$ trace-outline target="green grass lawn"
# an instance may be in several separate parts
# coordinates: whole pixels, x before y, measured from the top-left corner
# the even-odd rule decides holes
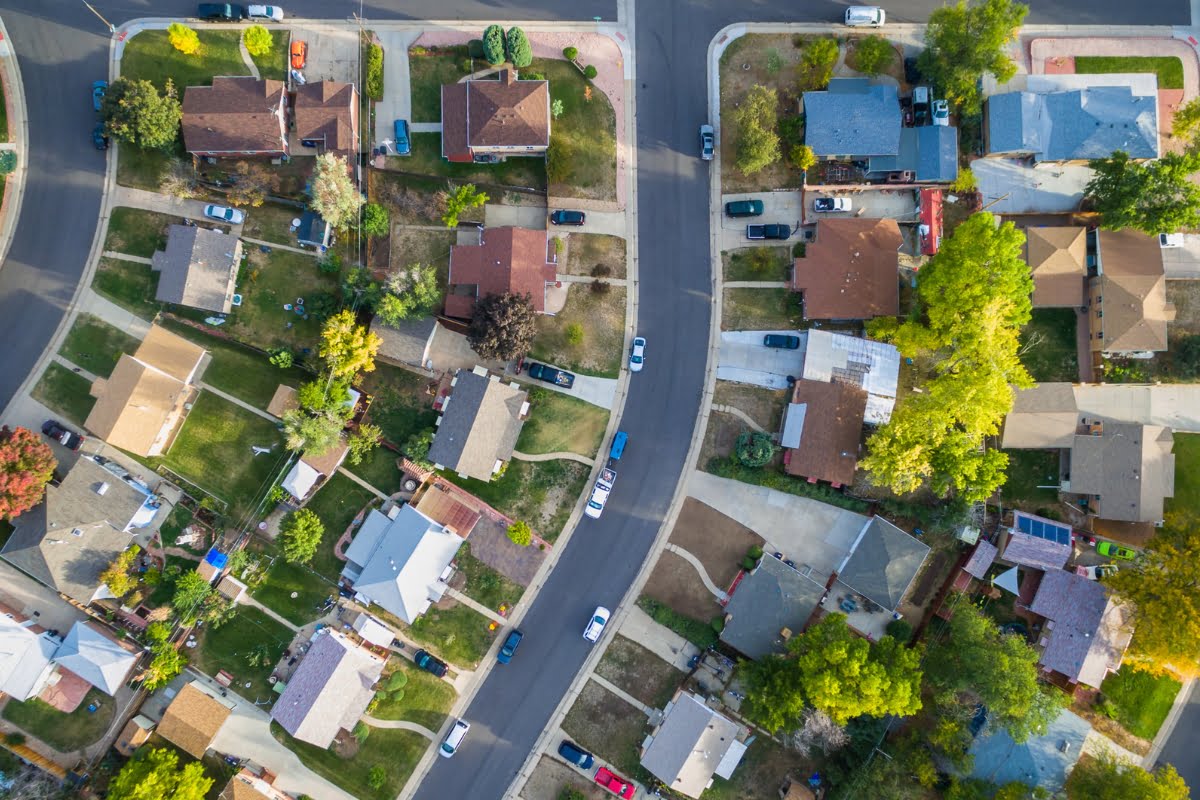
[[[537,320],[538,331],[530,350],[531,357],[578,373],[600,377],[617,378],[626,355],[624,344],[626,300],[625,287],[609,286],[605,292],[595,292],[589,284],[573,284],[569,290],[565,307],[555,315],[540,315]],[[567,337],[567,327],[575,323],[582,327],[584,338],[577,344],[572,344]]]
[[[455,83],[469,73],[460,68],[464,59],[468,59],[467,48],[464,46],[441,48],[437,52],[429,51],[422,55],[409,50],[409,63],[412,116],[411,122],[441,122],[441,85]],[[385,52],[385,61],[388,56]]]
[[[1078,56],[1075,59],[1075,73],[1080,74],[1138,73],[1153,73],[1157,75],[1159,89],[1184,89],[1182,61],[1177,57],[1171,56],[1158,57],[1146,56]]]
[[[214,676],[223,669],[235,677],[231,689],[246,699],[259,702],[276,698],[268,681],[274,667],[293,638],[293,632],[257,608],[239,605],[236,615],[228,622],[215,629],[208,627],[201,628],[198,635],[199,645],[188,653],[193,665],[210,676]],[[248,659],[258,654],[258,645],[265,645],[269,660],[266,664],[252,665]]]
[[[296,237],[291,228],[291,221],[299,217],[302,211],[293,207],[270,203],[265,203],[259,207],[247,209],[243,232],[244,237],[285,244],[295,245]]]
[[[1022,450],[1005,450],[1009,458],[1006,483],[1000,492],[1008,503],[1017,503],[1029,510],[1036,511],[1037,506],[1052,506],[1057,504],[1057,489],[1038,489],[1039,486],[1057,485],[1059,481],[1059,455],[1057,451],[1049,450]]]
[[[336,594],[336,583],[314,572],[308,567],[287,562],[280,556],[268,570],[263,582],[252,592],[254,598],[294,624],[303,625],[322,616],[320,608],[330,594]]]
[[[286,310],[283,306],[294,304],[297,299],[304,298],[308,302],[318,294],[336,295],[340,289],[337,275],[320,272],[316,257],[278,249],[266,255],[255,247],[250,249],[248,261],[239,272],[237,290],[243,297],[242,305],[232,309],[226,328],[237,339],[261,349],[285,347],[296,353],[308,349],[315,352],[319,344],[322,322],[314,315],[298,315],[294,310]]]
[[[352,759],[343,758],[331,750],[319,748],[293,738],[276,722],[271,722],[270,728],[273,736],[294,752],[307,767],[361,800],[389,800],[398,794],[430,744],[422,735],[411,731],[373,728]],[[380,789],[372,789],[368,783],[369,770],[376,765],[383,767],[386,774],[386,781]]]
[[[80,314],[76,319],[59,353],[64,358],[92,373],[101,377],[109,377],[123,353],[132,354],[141,343],[138,339],[90,314]]]
[[[182,161],[187,156],[183,149],[182,136],[170,150],[144,150],[128,144],[121,144],[118,157],[117,174],[117,182],[121,185],[153,191],[159,190],[164,175],[171,166],[172,161]]]
[[[552,102],[562,100],[563,113],[552,122],[551,150],[559,152],[564,162],[561,173],[551,180],[549,190],[556,196],[616,201],[616,151],[615,114],[607,96],[592,85],[590,101],[584,94],[591,84],[576,67],[564,60],[534,59],[531,70],[544,74],[549,81]]]
[[[119,306],[147,321],[152,321],[161,309],[161,305],[154,300],[160,275],[147,265],[111,258],[101,258],[91,287],[99,294]]]
[[[0,82],[0,141],[6,142],[10,140],[6,102],[6,93],[2,82]]]
[[[589,457],[596,455],[608,423],[609,414],[607,410],[571,396],[539,387],[530,387],[529,392],[531,412],[522,429],[516,448],[519,452],[535,454],[565,451],[573,452]]]
[[[1117,721],[1132,734],[1147,740],[1153,740],[1166,718],[1181,687],[1180,682],[1168,676],[1156,677],[1141,671],[1136,671],[1127,665],[1118,672],[1107,676],[1101,685],[1101,693],[1115,708]]]
[[[252,60],[258,69],[262,79],[285,80],[287,76],[288,62],[288,46],[289,38],[287,30],[270,27],[266,29],[273,35],[274,45],[271,51],[265,56],[252,56]]]
[[[432,409],[433,396],[426,391],[432,382],[429,378],[400,368],[377,363],[375,371],[365,375],[364,389],[374,397],[369,414],[369,420],[382,428],[385,440],[401,447],[414,434],[434,427],[438,415]]]
[[[439,609],[434,605],[407,628],[411,638],[423,644],[446,660],[459,666],[474,669],[486,653],[498,631],[488,631],[490,620],[466,605],[457,604],[448,609]]]
[[[112,251],[146,258],[150,258],[156,251],[165,249],[167,241],[167,230],[170,224],[182,224],[182,218],[162,213],[132,208],[120,207],[112,210],[104,247],[104,251]]]
[[[179,547],[202,555],[207,550],[189,545],[179,545],[176,540],[192,522],[195,516],[192,509],[182,504],[177,504],[165,521],[160,525],[159,532],[165,547]]]
[[[514,157],[496,164],[454,163],[446,161],[441,155],[441,134],[436,132],[410,133],[412,155],[390,158],[388,167],[400,171],[439,176],[462,181],[483,184],[494,184],[544,190],[546,186],[545,163],[542,157]]]
[[[121,77],[150,80],[161,92],[170,78],[181,97],[186,87],[211,85],[213,76],[236,76],[249,74],[240,54],[239,44],[241,31],[197,30],[202,46],[202,53],[195,55],[184,55],[170,44],[166,30],[143,30],[126,40],[121,61]]]
[[[1166,507],[1168,515],[1184,524],[1200,519],[1200,434],[1191,434],[1175,432],[1173,451],[1176,463],[1174,495],[1166,500]]]
[[[399,453],[381,445],[375,448],[365,456],[358,465],[351,464],[348,459],[343,465],[344,468],[365,480],[374,487],[387,494],[393,493],[399,490],[402,476],[396,464]]]
[[[801,324],[800,295],[784,288],[758,289],[735,289],[724,289],[722,312],[722,330],[776,330],[797,329]]]
[[[335,474],[321,487],[307,505],[307,509],[315,513],[325,525],[325,533],[317,553],[310,565],[312,569],[336,583],[345,564],[334,555],[334,545],[360,511],[377,497],[345,475]]]
[[[82,426],[96,401],[90,394],[91,383],[85,378],[60,364],[51,362],[32,391],[33,398],[52,410],[60,414],[69,422]]]
[[[1021,331],[1022,361],[1033,378],[1039,382],[1067,381],[1074,382],[1079,379],[1079,374],[1076,341],[1076,311],[1070,308],[1035,308],[1031,320]]]
[[[469,541],[460,548],[455,558],[458,569],[467,580],[462,592],[481,604],[498,612],[502,606],[512,607],[521,599],[524,589],[471,555]]]
[[[489,482],[460,477],[451,471],[442,471],[442,476],[470,492],[512,518],[527,521],[543,539],[552,542],[558,537],[574,505],[574,500],[582,492],[591,470],[586,465],[561,459],[551,461],[533,462],[514,460],[510,461],[504,475]],[[570,498],[561,502],[549,502],[548,497]],[[548,494],[556,489],[554,497]]]
[[[722,259],[724,267],[724,280],[729,281],[784,281],[790,278],[793,261],[790,248],[784,247],[753,247],[739,249],[722,253]]]
[[[456,693],[451,685],[416,667],[407,659],[393,656],[385,669],[385,676],[397,672],[403,672],[409,678],[400,700],[389,699],[379,700],[370,715],[379,719],[390,720],[407,720],[421,725],[435,732],[440,730],[456,697]]]
[[[40,739],[61,752],[71,752],[85,747],[99,740],[113,721],[115,709],[112,698],[93,688],[89,690],[77,709],[69,714],[63,713],[36,697],[21,703],[10,698],[3,711],[3,718],[33,736]],[[99,707],[94,713],[87,710],[87,706],[94,703]]]

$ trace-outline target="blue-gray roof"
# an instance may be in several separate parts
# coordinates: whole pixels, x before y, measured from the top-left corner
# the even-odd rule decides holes
[[[1087,722],[1069,711],[1064,710],[1048,725],[1044,733],[1031,735],[1024,743],[1018,744],[1003,730],[992,730],[990,725],[973,743],[970,751],[974,757],[972,776],[1000,785],[1012,782],[1020,782],[1032,787],[1040,786],[1053,793],[1062,788],[1067,774],[1080,757],[1081,747],[1091,727]]]
[[[804,92],[805,134],[806,143],[818,157],[842,156],[856,158],[897,154],[900,146],[901,114],[896,86],[871,85],[864,79],[838,78],[831,80],[827,91]]]
[[[927,125],[913,128],[903,128],[900,133],[899,154],[870,158],[869,173],[883,173],[897,171],[912,171],[915,175],[915,180],[923,182],[952,182],[956,180],[958,168],[958,152],[957,131],[956,127]]]
[[[1158,139],[1157,97],[1135,95],[1129,86],[1117,86],[1044,93],[1016,92],[993,96],[987,100],[988,153],[1032,154],[1039,161],[1067,161],[1109,157],[1116,150],[1126,151],[1134,159],[1156,158],[1159,154]]]

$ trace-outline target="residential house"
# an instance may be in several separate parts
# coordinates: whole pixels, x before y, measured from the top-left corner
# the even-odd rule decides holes
[[[903,241],[897,222],[891,219],[840,218],[817,221],[815,240],[807,242],[804,255],[795,259],[791,282],[791,290],[803,293],[803,311],[805,320],[863,320],[881,316],[896,316],[899,311],[898,251]]]
[[[303,505],[343,463],[349,451],[349,445],[342,436],[335,445],[325,452],[317,455],[304,452],[285,476],[280,485],[289,494],[296,505]]]
[[[1073,386],[1068,383],[1041,383],[1031,388],[1017,390],[1014,395],[1014,406],[1005,420],[1001,444],[1004,449],[1065,449],[1071,447],[1080,421],[1080,417]]]
[[[895,403],[899,378],[900,352],[892,345],[867,339],[815,329],[810,329],[802,334],[804,359],[798,379],[827,382],[836,381],[863,389],[868,394],[864,420],[867,425],[883,424],[889,420]]]
[[[460,244],[451,246],[447,294],[445,300],[445,315],[468,320],[472,316],[476,302],[487,295],[511,293],[528,296],[536,313],[546,313],[546,292],[557,284],[556,257],[546,231],[507,226],[497,228],[479,229],[479,244]]]
[[[158,734],[196,759],[201,759],[211,746],[221,728],[232,712],[234,704],[216,694],[198,681],[192,681],[183,687],[168,706],[157,728]]]
[[[853,482],[860,446],[868,394],[859,387],[839,382],[825,382],[802,379],[795,381],[791,401],[785,411],[779,444],[784,448],[784,469],[788,474],[808,478],[811,482],[824,481],[839,487]]]
[[[889,612],[896,613],[930,551],[930,547],[878,515],[866,521],[837,571],[838,584]]]
[[[1000,548],[999,560],[1018,566],[1046,572],[1061,571],[1073,553],[1073,538],[1071,526],[1021,511],[1014,511],[1011,526],[1001,531],[1006,535]]]
[[[1031,269],[1034,286],[1032,303],[1035,308],[1081,308],[1086,305],[1086,292],[1088,272],[1087,229],[1079,226],[1062,226],[1050,227],[1032,226],[1025,228],[1025,259]]]
[[[111,445],[143,457],[163,455],[169,450],[199,392],[198,384],[209,361],[209,355],[205,349],[157,325],[151,325],[149,332],[133,355],[123,354],[109,378],[96,378],[90,393],[97,399],[85,423],[86,428]]]
[[[282,791],[274,786],[275,775],[267,770],[250,764],[241,768],[239,772],[232,776],[216,800],[293,800],[292,796]]]
[[[395,325],[384,324],[379,316],[372,319],[370,330],[380,338],[380,346],[376,357],[385,362],[401,366],[431,369],[430,350],[438,325],[436,318],[431,316],[408,320],[401,320]]]
[[[1173,496],[1175,477],[1175,457],[1173,453],[1173,434],[1169,428],[1098,420],[1090,424],[1086,433],[1074,436],[1071,450],[1069,480],[1063,482],[1063,492],[1085,496],[1089,512],[1102,519],[1126,522],[1160,523],[1164,517],[1165,498]]]
[[[139,713],[127,722],[112,746],[120,755],[128,758],[149,739],[154,730],[155,725],[154,721]]]
[[[211,86],[189,86],[184,91],[182,110],[182,128],[185,147],[191,155],[224,158],[261,157],[280,158],[289,154],[287,129],[285,84],[281,81],[246,77],[214,77]]]
[[[1045,571],[1029,610],[1047,620],[1038,643],[1041,650],[1039,663],[1045,671],[1061,674],[1072,684],[1081,683],[1098,689],[1108,674],[1119,670],[1132,636],[1132,609],[1127,605],[1116,602],[1103,585],[1073,572],[1059,569]]]
[[[364,602],[378,605],[407,624],[411,624],[445,593],[453,559],[465,540],[422,514],[410,505],[394,507],[387,515],[372,509],[345,551],[347,562],[341,574]]]
[[[32,620],[15,613],[0,614],[0,692],[17,701],[23,702],[38,695],[42,691],[53,672],[52,660],[62,642],[48,631],[43,630]]]
[[[304,147],[314,148],[323,153],[333,153],[346,159],[349,166],[353,167],[359,149],[358,130],[359,98],[354,84],[323,80],[296,86],[294,94],[294,134]]]
[[[1096,232],[1096,275],[1089,279],[1088,293],[1092,351],[1094,355],[1119,355],[1148,358],[1168,348],[1167,324],[1175,319],[1176,308],[1167,299],[1162,251],[1157,238],[1132,229],[1109,231],[1101,229]]]
[[[458,370],[451,384],[451,394],[443,399],[435,436],[427,458],[439,469],[448,468],[463,476],[489,481],[511,457],[529,408],[528,395],[515,384],[503,383],[498,376],[489,375],[486,369],[476,366],[472,372]]]
[[[972,767],[970,776],[998,786],[1016,782],[1043,789],[1052,795],[1061,790],[1071,770],[1080,757],[1083,745],[1092,728],[1086,721],[1069,711],[1063,710],[1041,731],[1031,733],[1025,741],[1018,743],[1002,728],[992,726],[988,722],[971,745]]]
[[[752,659],[783,652],[790,637],[802,633],[826,592],[824,583],[773,557],[767,556],[737,584],[725,608],[725,625],[720,634],[723,642]]]
[[[914,127],[901,127],[898,151],[894,154],[869,157],[866,176],[872,180],[885,180],[891,175],[898,173],[911,175],[911,181],[919,183],[953,183],[958,177],[958,132],[956,127],[947,125],[926,125]]]
[[[351,731],[360,719],[374,695],[374,687],[381,675],[386,661],[336,631],[326,628],[316,634],[308,650],[270,712],[271,718],[280,724],[292,737],[323,749],[328,748],[341,731]]]
[[[73,626],[54,656],[54,672],[38,697],[58,710],[68,713],[75,711],[87,696],[89,691],[94,688],[114,697],[126,682],[142,654],[142,650],[131,642],[119,641],[108,634],[106,630],[89,621],[82,621]]]
[[[519,80],[515,69],[502,69],[496,78],[474,79],[441,86],[441,105],[442,157],[453,162],[469,162],[486,157],[541,156],[549,148],[551,119],[549,82],[545,80]]]
[[[99,577],[109,564],[132,543],[132,533],[151,524],[160,506],[159,500],[144,486],[130,478],[122,478],[85,455],[77,461],[60,484],[47,486],[45,502],[14,519],[14,531],[0,551],[0,557],[42,583],[81,604],[111,596]]]
[[[219,313],[229,314],[233,306],[237,276],[243,255],[242,243],[236,236],[198,226],[172,225],[168,229],[168,238],[165,250],[154,252],[151,261],[151,269],[160,273],[156,296],[158,301]]]
[[[742,734],[742,727],[710,707],[698,696],[689,692],[678,691],[665,708],[661,719],[641,746],[640,764],[666,784],[670,791],[697,799],[712,784],[714,775],[729,780],[747,750],[745,742],[738,737]]]

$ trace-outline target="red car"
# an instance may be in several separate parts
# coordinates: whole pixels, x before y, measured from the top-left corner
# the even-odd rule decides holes
[[[634,784],[624,779],[610,771],[607,767],[601,767],[598,771],[595,777],[595,782],[622,798],[626,798],[626,800],[633,798],[636,790]]]
[[[304,68],[306,64],[307,48],[306,42],[302,40],[296,40],[292,42],[290,50],[291,62],[291,68],[299,70]]]

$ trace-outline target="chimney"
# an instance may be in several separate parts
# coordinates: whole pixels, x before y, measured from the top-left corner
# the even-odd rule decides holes
[[[517,79],[517,72],[513,69],[506,69],[501,71],[500,76],[501,82],[506,85],[511,85],[515,83]]]
[[[97,494],[102,496],[106,494],[109,488],[109,484],[106,482],[102,482],[94,489]]]

